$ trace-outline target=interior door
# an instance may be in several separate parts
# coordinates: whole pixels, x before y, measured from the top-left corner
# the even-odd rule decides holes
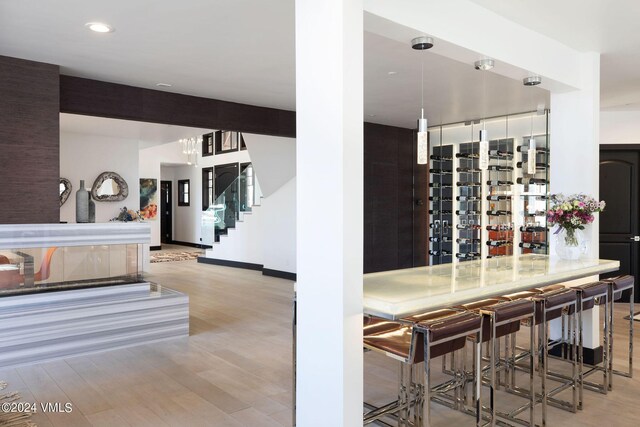
[[[161,213],[160,217],[161,223],[161,243],[167,244],[172,242],[172,181],[161,181]]]
[[[629,274],[635,276],[635,302],[639,301],[640,296],[638,290],[638,261],[640,241],[639,234],[639,212],[638,203],[639,180],[640,150],[609,150],[603,149],[600,154],[600,199],[607,203],[606,209],[600,215],[600,258],[620,260],[620,271],[601,276],[606,277],[621,274]]]

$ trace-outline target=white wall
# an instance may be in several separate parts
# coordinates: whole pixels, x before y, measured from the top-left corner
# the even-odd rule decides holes
[[[263,262],[264,268],[295,273],[296,269],[296,178],[294,177],[268,197],[264,198],[260,210],[265,222],[263,228]]]
[[[116,202],[96,202],[96,222],[107,222],[112,218],[117,216],[120,209],[125,206],[130,209],[139,210],[138,150],[138,139],[128,139],[76,133],[60,133],[60,176],[69,179],[73,186],[71,194],[66,202],[60,209],[60,221],[75,222],[75,193],[79,188],[80,180],[85,180],[85,188],[90,191],[94,181],[101,172],[112,171],[121,175],[128,185],[129,195],[124,201]]]
[[[602,111],[600,114],[600,144],[636,144],[640,143],[640,111]]]
[[[259,177],[261,190],[266,198],[293,178],[296,174],[296,148],[295,139],[291,138],[270,136],[251,134],[243,134],[248,149],[251,154],[252,162],[256,176]]]

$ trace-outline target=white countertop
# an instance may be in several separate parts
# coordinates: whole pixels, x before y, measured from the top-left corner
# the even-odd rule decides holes
[[[150,224],[145,222],[107,222],[109,223],[59,224],[0,224],[0,249],[17,249],[47,247],[81,246],[127,244],[139,244],[150,243],[151,237],[151,231]]]
[[[570,261],[557,259],[544,255],[522,255],[520,256],[508,256],[482,260],[365,274],[363,282],[364,312],[370,314],[392,319],[397,319],[408,315],[437,309],[470,301],[567,281],[618,270],[620,265],[619,261],[590,259]]]

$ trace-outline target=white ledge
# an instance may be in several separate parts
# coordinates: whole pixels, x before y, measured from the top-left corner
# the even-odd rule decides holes
[[[137,222],[110,222],[108,223],[73,224],[18,224],[0,225],[0,249],[21,249],[26,248],[78,246],[126,244],[141,244],[150,243],[151,237],[151,228],[149,223]]]

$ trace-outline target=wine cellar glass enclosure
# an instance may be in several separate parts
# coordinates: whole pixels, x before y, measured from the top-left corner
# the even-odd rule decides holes
[[[439,126],[429,128],[430,157],[429,162],[429,257],[431,265],[527,253],[544,254],[548,253],[548,232],[546,214],[549,192],[549,157],[548,111],[544,110]],[[482,154],[479,132],[483,128],[488,134],[488,146]]]

